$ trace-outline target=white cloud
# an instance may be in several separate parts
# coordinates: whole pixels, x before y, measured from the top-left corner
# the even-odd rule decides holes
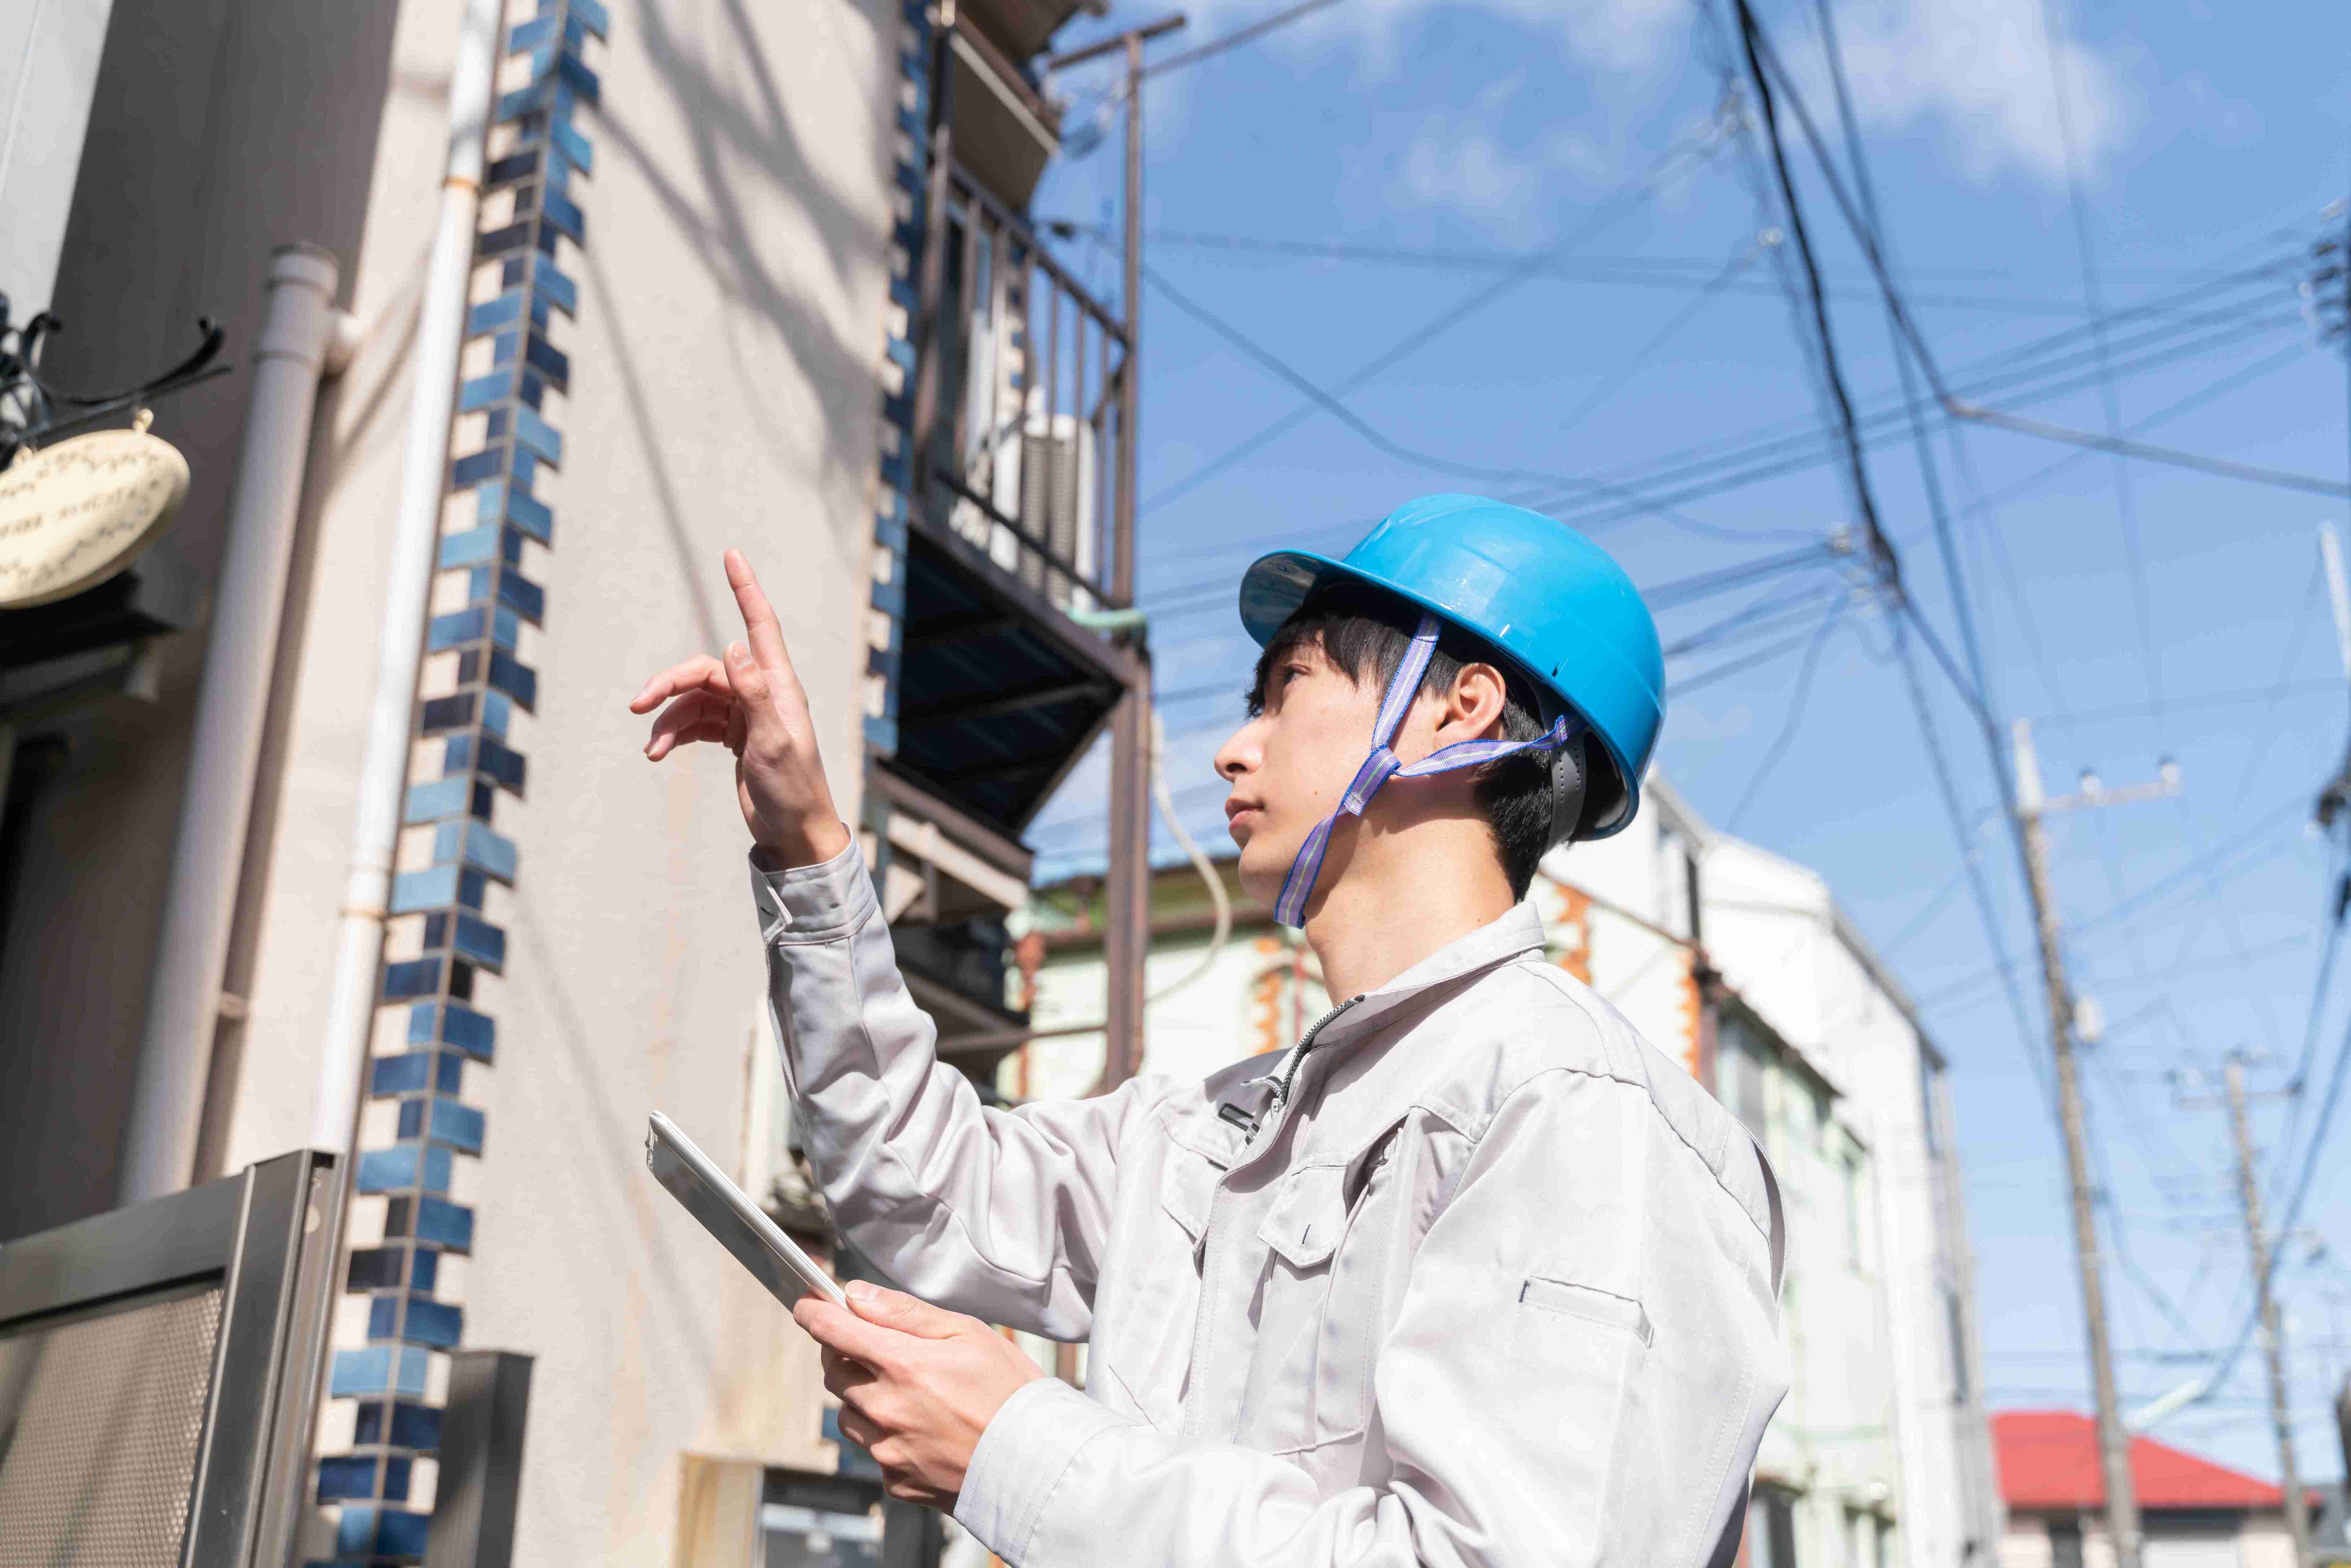
[[[1550,47],[1558,64],[1599,82],[1602,106],[1583,130],[1557,123],[1533,135],[1506,135],[1503,112],[1521,91],[1541,62],[1530,58],[1468,106],[1436,108],[1413,127],[1403,149],[1366,147],[1363,152],[1387,175],[1378,197],[1459,212],[1486,225],[1564,172],[1579,185],[1614,179],[1658,141],[1645,112],[1687,85],[1689,33],[1698,17],[1688,0],[1350,0],[1316,13],[1250,47],[1301,68],[1349,55],[1358,88],[1408,81],[1466,10],[1509,24]],[[2066,139],[2053,89],[2053,63],[2065,80],[2074,155],[2091,181],[2133,137],[2142,94],[2131,77],[2148,71],[2150,61],[2101,51],[2072,32],[2064,5],[2053,0],[2045,30],[2042,0],[1840,0],[1835,17],[1856,111],[1869,133],[1938,133],[1959,176],[1983,184],[2016,172],[2053,188],[2065,178]],[[1818,119],[1834,121],[1834,106],[1816,30],[1807,9],[1787,9],[1774,21],[1774,40]],[[1267,0],[1207,0],[1192,7],[1191,37],[1202,42],[1264,17]],[[1154,122],[1178,135],[1196,90],[1185,72],[1155,91]],[[1539,237],[1542,225],[1519,222],[1518,238]]]
[[[1836,24],[1856,113],[1866,129],[1902,131],[1938,121],[1955,150],[1959,173],[1982,183],[2012,170],[2055,186],[2066,178],[2068,124],[2059,114],[2056,81],[2062,77],[2074,154],[2085,177],[2095,178],[2099,168],[2129,140],[2134,121],[2133,98],[2122,65],[2064,30],[2064,18],[2053,8],[2044,20],[2043,0],[1852,0],[1838,7]],[[1816,48],[1801,49],[1783,36],[1780,47],[1819,114],[1833,101]]]

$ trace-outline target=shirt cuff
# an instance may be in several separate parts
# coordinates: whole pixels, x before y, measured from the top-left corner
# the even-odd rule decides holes
[[[1015,1391],[986,1427],[971,1457],[955,1510],[956,1520],[1005,1562],[1019,1564],[1048,1502],[1084,1444],[1121,1423],[1118,1417],[1069,1385],[1054,1377],[1040,1377]]]
[[[831,859],[813,865],[778,869],[764,852],[755,847],[748,855],[752,891],[763,941],[768,944],[817,942],[834,938],[855,929],[879,904],[853,834],[848,845]]]

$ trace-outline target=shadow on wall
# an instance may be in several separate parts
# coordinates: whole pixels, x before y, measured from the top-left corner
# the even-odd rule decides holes
[[[814,391],[824,428],[815,436],[772,423],[775,376],[746,353],[746,333],[725,334],[742,408],[758,425],[771,453],[801,453],[819,465],[818,489],[861,498],[850,516],[831,520],[839,545],[854,550],[870,526],[862,503],[878,413],[874,393],[882,321],[839,307],[855,298],[860,276],[884,272],[893,215],[886,204],[862,208],[820,170],[793,125],[768,57],[776,39],[761,37],[743,0],[706,0],[693,10],[714,19],[684,24],[676,5],[640,0],[633,35],[669,95],[667,111],[684,130],[690,179],[675,156],[652,147],[652,120],[632,113],[626,92],[611,94],[603,107],[602,143],[628,162],[704,267],[717,294],[770,329]],[[618,310],[600,310],[624,383],[629,412],[648,458],[679,570],[689,585],[707,582],[710,564],[697,558],[681,499]],[[881,66],[866,92],[858,91],[856,53],[840,29],[846,23],[885,39],[896,18],[886,0],[863,6],[818,0],[805,37],[833,41],[840,100],[880,120],[893,108],[895,45],[877,40],[868,57]],[[786,270],[757,216],[779,196],[807,219],[799,231],[814,236],[830,277],[795,277]],[[622,302],[592,246],[587,256],[598,300]],[[705,647],[721,646],[723,635],[701,593],[693,594]],[[879,139],[873,189],[890,190],[890,148]],[[705,41],[716,39],[734,46],[722,56]],[[658,313],[638,312],[636,319],[657,328]]]

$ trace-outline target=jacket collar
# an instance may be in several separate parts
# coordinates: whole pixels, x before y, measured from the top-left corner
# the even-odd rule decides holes
[[[1530,903],[1520,902],[1495,920],[1459,937],[1420,960],[1380,988],[1364,994],[1362,1000],[1330,1023],[1317,1043],[1318,1052],[1327,1045],[1337,1045],[1377,1026],[1383,1016],[1426,991],[1545,946],[1545,934],[1540,918]]]

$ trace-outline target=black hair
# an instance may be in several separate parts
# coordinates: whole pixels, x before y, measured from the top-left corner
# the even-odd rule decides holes
[[[1419,610],[1391,595],[1349,582],[1318,591],[1289,617],[1263,646],[1246,699],[1250,716],[1263,711],[1270,679],[1287,658],[1311,646],[1359,687],[1369,682],[1384,688],[1403,663],[1419,620]],[[1485,818],[1514,900],[1525,897],[1543,852],[1550,847],[1552,804],[1549,753],[1523,753],[1486,764],[1474,774],[1474,800]],[[1531,740],[1545,732],[1534,688],[1510,660],[1452,623],[1441,621],[1439,636],[1421,685],[1422,694],[1443,695],[1469,664],[1490,664],[1503,674],[1505,693],[1500,726],[1504,740]]]

